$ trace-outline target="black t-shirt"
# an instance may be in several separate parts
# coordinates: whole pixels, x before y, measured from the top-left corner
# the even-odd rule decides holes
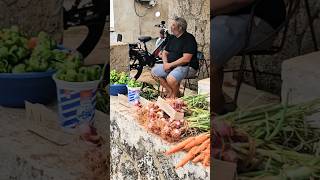
[[[165,48],[165,50],[169,52],[168,55],[167,59],[169,63],[173,62],[177,60],[183,56],[183,53],[188,53],[193,54],[192,58],[189,64],[189,66],[197,70],[199,68],[199,64],[197,58],[197,43],[194,36],[191,34],[187,32],[184,32],[179,38],[172,36],[169,40]],[[185,66],[188,65],[187,63]]]
[[[283,0],[262,0],[262,2],[260,2],[256,8],[255,15],[268,23],[275,29],[284,22],[286,15],[286,9],[285,4]],[[249,6],[244,8],[243,8],[232,14],[236,15],[243,14],[250,14],[253,6],[253,4]]]

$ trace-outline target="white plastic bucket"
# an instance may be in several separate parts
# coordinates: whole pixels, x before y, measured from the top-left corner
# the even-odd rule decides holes
[[[57,79],[53,74],[53,78],[56,83],[57,89],[58,106],[59,110],[60,123],[63,128],[74,128],[79,125],[84,123],[89,124],[93,124],[94,114],[95,116],[96,98],[97,90],[100,80],[84,82],[69,82]]]
[[[134,103],[138,101],[139,101],[140,97],[141,88],[139,87],[128,87],[127,85],[128,91],[128,99],[129,103]]]

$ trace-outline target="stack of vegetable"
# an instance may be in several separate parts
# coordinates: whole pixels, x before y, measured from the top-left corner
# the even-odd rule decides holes
[[[208,95],[201,94],[199,95],[195,95],[185,96],[181,98],[186,104],[187,106],[186,115],[186,119],[188,123],[189,128],[197,131],[208,132],[210,129],[210,117],[209,106],[209,102],[207,101]]]
[[[267,105],[229,114],[215,118],[213,122],[213,126],[215,130],[215,139],[213,147],[213,153],[215,157],[224,160],[238,163],[238,171],[240,175],[240,179],[251,179],[254,177],[258,179],[266,178],[283,179],[306,179],[319,177],[320,173],[320,132],[305,122],[305,115],[311,114],[315,112],[319,111],[320,103],[319,99],[312,102],[295,105]]]
[[[137,118],[140,123],[146,126],[149,131],[159,135],[164,139],[170,142],[175,142],[180,141],[182,137],[192,134],[198,134],[196,137],[192,136],[174,146],[165,153],[168,155],[175,153],[182,150],[188,152],[176,166],[178,168],[183,166],[190,161],[194,163],[201,162],[206,167],[208,167],[210,163],[210,135],[208,131],[210,130],[210,121],[209,104],[207,100],[208,95],[196,95],[194,96],[187,96],[181,99],[166,99],[166,101],[175,111],[186,114],[185,119],[179,120],[172,119],[153,102],[149,103],[147,107],[138,106],[137,111]],[[205,132],[203,133],[199,135],[199,132]]]
[[[81,56],[76,54],[71,54],[73,55],[66,55],[65,60],[56,63],[56,68],[58,69],[56,77],[61,80],[67,81],[70,82],[82,82],[98,80],[101,78],[102,72],[102,71],[99,65],[86,66],[82,65],[82,61]]]
[[[14,73],[37,72],[44,72],[51,69],[58,70],[58,79],[74,82],[79,82],[97,80],[100,78],[101,68],[98,66],[87,67],[81,66],[82,62],[82,57],[78,54],[71,54],[68,52],[58,50],[56,42],[45,32],[40,32],[37,37],[33,37],[29,38],[19,31],[18,27],[14,26],[10,28],[0,30],[0,73]]]
[[[110,73],[110,84],[127,84],[128,80],[129,80],[129,76],[124,72],[117,72],[116,70],[112,70]]]
[[[198,94],[200,95],[195,95],[185,96],[181,98],[188,106],[189,109],[199,109],[208,110],[209,108],[209,103],[207,99],[209,96],[206,94]]]
[[[137,118],[140,124],[144,125],[148,131],[158,135],[163,139],[168,141],[171,142],[179,141],[183,136],[187,129],[187,124],[185,120],[183,119],[178,120],[171,118],[164,112],[153,102],[150,102],[147,107],[142,107],[140,106],[137,110]]]
[[[113,84],[125,84],[129,86],[127,87],[142,87],[142,83],[135,80],[131,78],[124,72],[117,72],[116,70],[112,70],[110,73],[110,83]]]
[[[24,34],[19,31],[18,27],[12,26],[11,28],[5,29],[0,30],[0,73],[13,73],[36,72],[43,72],[54,68],[54,60],[57,55],[57,51],[53,51],[56,47],[56,42],[49,37],[46,33],[40,32],[37,37],[33,37],[29,39]]]
[[[145,84],[147,85],[143,88],[141,90],[140,96],[148,100],[155,100],[159,97],[159,93],[158,90],[155,89],[152,85],[148,84]]]
[[[168,150],[165,154],[168,155],[181,151],[187,151],[187,153],[182,159],[176,166],[176,168],[178,168],[182,167],[190,161],[194,163],[202,162],[202,166],[208,167],[210,164],[210,134],[208,133],[204,133],[194,137],[190,137],[174,146]]]

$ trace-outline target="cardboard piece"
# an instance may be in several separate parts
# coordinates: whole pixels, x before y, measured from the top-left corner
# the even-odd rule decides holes
[[[162,110],[172,118],[176,119],[174,120],[179,120],[184,118],[184,113],[181,113],[174,110],[164,99],[159,96],[157,101],[156,103],[159,107]]]
[[[237,166],[235,163],[231,163],[229,162],[223,161],[216,159],[212,159],[212,168],[213,166],[210,177],[215,180],[236,180],[237,178]]]
[[[140,100],[139,100],[142,106],[145,107],[149,105],[149,103],[150,103],[152,102],[142,97],[140,97]]]
[[[75,136],[73,136],[62,131],[62,130],[59,124],[59,119],[57,113],[54,112],[49,109],[43,105],[39,104],[33,104],[29,102],[26,101],[25,103],[27,126],[28,131],[29,131],[57,145],[63,146],[68,144],[72,142],[74,137]]]

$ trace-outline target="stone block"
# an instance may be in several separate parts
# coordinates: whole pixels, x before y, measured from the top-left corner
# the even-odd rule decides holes
[[[320,82],[319,84],[320,74],[319,68],[320,66],[320,52],[314,52],[316,53],[305,54],[307,55],[300,56],[284,61],[282,65],[282,87],[281,94],[283,103],[287,97],[288,92],[289,94],[288,100],[289,104],[295,104],[312,100],[320,97]]]

